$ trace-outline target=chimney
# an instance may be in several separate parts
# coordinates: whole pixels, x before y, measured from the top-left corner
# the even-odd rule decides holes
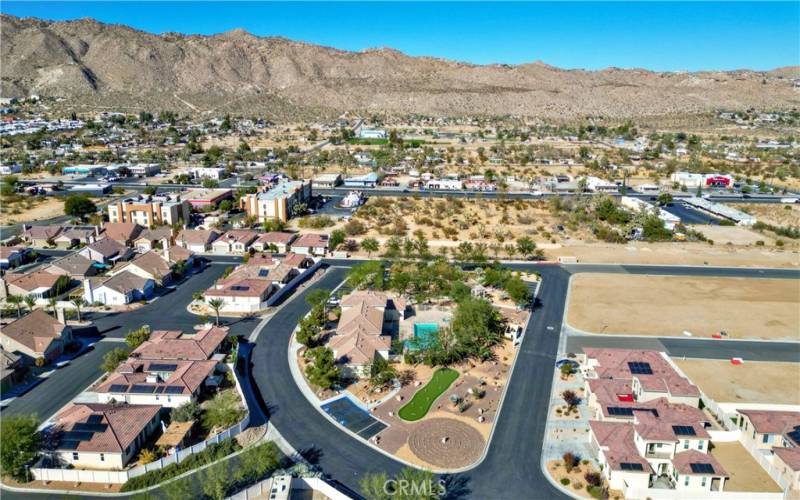
[[[93,289],[93,285],[90,278],[84,279],[84,292],[85,290],[84,296],[85,300],[90,304],[94,304]]]
[[[59,323],[66,325],[66,321],[65,310],[64,308],[56,308],[56,319],[57,319]]]
[[[169,263],[170,261],[170,254],[169,250],[170,246],[169,239],[165,237],[162,241],[163,252],[163,256],[165,260]]]
[[[8,296],[8,288],[6,280],[4,278],[0,278],[0,298],[4,298]]]

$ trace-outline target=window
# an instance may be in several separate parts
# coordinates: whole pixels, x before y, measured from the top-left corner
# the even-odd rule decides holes
[[[72,459],[77,461],[79,459],[79,455],[78,452],[73,452],[72,455]]]
[[[701,486],[705,487],[706,485],[707,478],[706,477],[702,477]]]
[[[690,444],[689,440],[684,440],[684,445],[683,447],[685,450],[689,449]]]
[[[684,486],[688,486],[689,484],[689,477],[690,476],[686,475],[684,481]]]
[[[698,441],[698,450],[703,450],[704,441],[700,440],[702,441]]]
[[[104,453],[100,453],[100,461],[103,462],[104,460]]]
[[[762,438],[762,442],[765,443],[769,443],[770,441],[770,434],[767,434],[765,433]]]

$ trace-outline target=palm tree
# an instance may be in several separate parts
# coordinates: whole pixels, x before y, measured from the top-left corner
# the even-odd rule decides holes
[[[215,298],[208,301],[208,305],[214,310],[216,318],[216,325],[219,326],[219,312],[221,308],[225,305],[223,300],[219,298]]]
[[[7,296],[6,301],[7,302],[16,306],[18,318],[22,317],[21,316],[21,305],[23,301],[23,298],[19,295],[12,295],[14,294]]]
[[[24,297],[24,301],[31,312],[32,312],[36,304],[36,298],[32,295],[28,295]]]
[[[81,322],[81,307],[85,305],[86,305],[86,301],[81,297],[76,297],[71,300],[71,301],[74,306],[75,306],[77,313],[78,319],[77,317],[78,322]]]
[[[51,308],[54,316],[57,316],[57,312],[56,308],[57,302],[57,298],[55,297],[50,297],[48,300],[48,304]]]

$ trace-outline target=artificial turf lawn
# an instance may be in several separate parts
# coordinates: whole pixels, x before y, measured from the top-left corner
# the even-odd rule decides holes
[[[459,374],[456,370],[449,368],[440,368],[434,373],[432,378],[425,386],[415,393],[412,399],[398,411],[398,415],[404,420],[409,421],[415,421],[424,417],[427,413],[435,400],[458,378]]]

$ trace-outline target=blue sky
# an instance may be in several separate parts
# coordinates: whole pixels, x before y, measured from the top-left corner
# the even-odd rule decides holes
[[[637,67],[655,70],[764,69],[800,64],[800,2],[605,2],[501,3],[455,2],[433,3],[292,2],[282,3],[229,2],[1,2],[2,13],[59,20],[92,17],[104,22],[124,24],[153,33],[177,32],[209,35],[241,27],[257,35],[275,35],[348,50],[361,50],[374,47],[392,47],[411,55],[440,57],[481,64],[494,63],[516,64],[537,61],[565,68]]]

